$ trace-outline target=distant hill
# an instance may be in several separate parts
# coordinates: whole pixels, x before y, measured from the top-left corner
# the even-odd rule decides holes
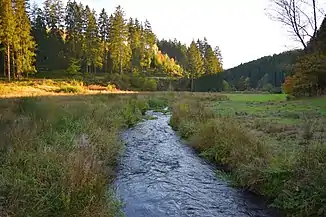
[[[272,56],[267,56],[263,57],[224,71],[224,79],[233,87],[237,89],[243,89],[243,80],[249,78],[249,87],[255,89],[261,89],[264,85],[269,84],[275,87],[280,87],[284,80],[286,75],[290,74],[292,66],[301,52],[301,50],[293,50],[285,52],[279,54],[275,54]]]
[[[296,61],[298,57],[302,52],[302,50],[291,50],[279,54],[275,54],[271,56],[267,56],[248,62],[227,70],[223,72],[216,75],[204,76],[200,78],[196,81],[196,86],[198,91],[207,91],[214,90],[219,91],[225,89],[225,84],[223,88],[223,80],[226,81],[230,89],[243,91],[244,90],[249,90],[253,89],[262,90],[270,90],[274,88],[280,89],[281,86],[284,81],[285,77],[291,73],[291,69],[293,65]]]

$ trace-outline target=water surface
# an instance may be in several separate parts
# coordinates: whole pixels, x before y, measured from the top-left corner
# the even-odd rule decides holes
[[[176,216],[181,217],[185,216],[216,217],[227,217],[231,216],[244,217],[269,217],[276,216],[271,210],[267,209],[260,198],[248,193],[231,187],[224,181],[217,178],[214,167],[197,156],[192,149],[183,144],[180,139],[168,124],[169,116],[161,113],[149,112],[155,119],[151,120],[145,120],[124,133],[123,139],[126,144],[126,149],[120,163],[118,175],[115,184],[117,194],[124,204],[123,209],[126,217],[155,217]]]

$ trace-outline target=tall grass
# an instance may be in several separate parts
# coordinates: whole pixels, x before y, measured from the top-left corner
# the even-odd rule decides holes
[[[122,147],[118,136],[122,129],[134,124],[141,119],[143,111],[149,108],[148,102],[150,98],[146,96],[108,95],[100,95],[96,96],[65,96],[12,99],[0,99],[0,128],[1,132],[0,163],[0,216],[81,216],[116,216],[120,214],[120,208],[119,204],[110,192],[109,184],[114,177],[116,162]]]
[[[219,116],[207,100],[201,102],[198,100],[184,99],[176,102],[173,107],[170,123],[174,129],[178,130],[181,136],[188,139],[190,145],[198,151],[200,155],[221,166],[231,173],[232,177],[237,184],[261,195],[264,195],[271,199],[272,205],[281,209],[290,216],[326,216],[326,188],[324,187],[326,183],[326,177],[323,171],[326,165],[326,146],[325,141],[315,141],[309,140],[304,136],[304,145],[294,146],[298,149],[289,149],[271,144],[266,140],[254,132],[244,127],[244,123],[230,117]]]

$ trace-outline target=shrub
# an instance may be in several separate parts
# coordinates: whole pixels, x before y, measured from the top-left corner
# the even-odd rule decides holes
[[[69,68],[68,66],[67,72],[72,75],[77,75],[81,74],[81,66],[80,61],[74,58],[72,58],[71,60],[70,58]]]
[[[149,79],[145,79],[143,84],[142,85],[141,89],[143,90],[150,91],[156,91],[157,89],[157,81],[155,79],[147,78]]]
[[[106,90],[113,92],[111,91],[116,91],[117,89],[115,84],[108,84],[106,88],[108,89]]]
[[[83,91],[84,90],[80,87],[78,86],[74,86],[66,85],[64,86],[62,86],[58,89],[54,91],[57,93],[79,93]]]

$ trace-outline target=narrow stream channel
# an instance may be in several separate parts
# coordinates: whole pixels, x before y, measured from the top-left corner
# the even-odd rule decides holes
[[[231,216],[244,217],[271,217],[276,215],[273,211],[266,208],[260,198],[256,197],[251,194],[228,186],[226,182],[217,178],[215,174],[215,168],[197,156],[192,149],[181,143],[180,139],[168,124],[169,116],[161,113],[147,112],[156,119],[143,121],[133,128],[126,131],[123,136],[123,139],[126,144],[126,149],[120,163],[118,175],[115,184],[117,196],[123,203],[123,209],[126,217],[164,217],[168,216],[217,217],[227,217]]]

